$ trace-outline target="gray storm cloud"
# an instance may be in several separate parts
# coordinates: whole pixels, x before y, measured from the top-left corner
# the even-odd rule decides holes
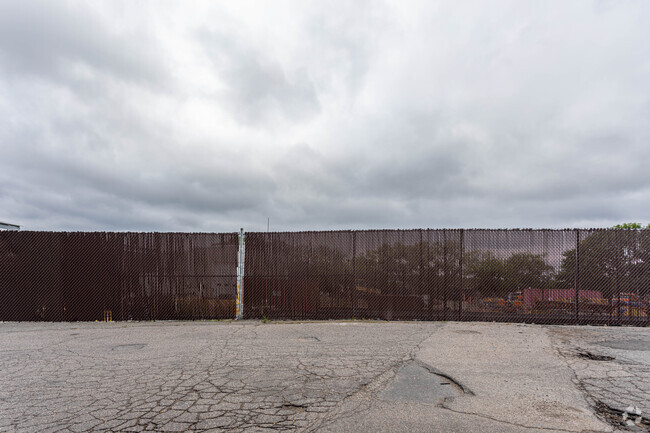
[[[221,231],[266,229],[267,216],[276,230],[439,227],[532,227],[607,226],[626,221],[649,222],[650,188],[650,3],[637,1],[578,1],[567,4],[505,1],[496,2],[196,2],[191,9],[171,2],[1,2],[0,7],[0,218],[36,230],[122,230]]]

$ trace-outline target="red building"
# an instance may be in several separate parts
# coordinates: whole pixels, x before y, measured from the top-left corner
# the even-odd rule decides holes
[[[535,302],[540,301],[561,301],[565,300],[572,303],[575,299],[575,291],[572,289],[541,289],[529,288],[523,290],[523,306],[526,308],[530,308],[534,306]],[[591,300],[602,299],[602,295],[600,291],[588,290],[579,290],[578,298]]]

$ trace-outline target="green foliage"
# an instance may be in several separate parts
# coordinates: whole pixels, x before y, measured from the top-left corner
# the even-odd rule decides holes
[[[460,263],[462,248],[457,239],[444,242],[430,242],[424,241],[410,244],[399,242],[381,244],[375,248],[368,248],[360,244],[354,257],[349,247],[341,249],[315,244],[288,243],[280,241],[271,241],[265,246],[277,253],[279,260],[274,265],[277,273],[288,277],[316,279],[321,292],[327,293],[334,298],[351,296],[351,287],[360,286],[369,292],[384,295],[431,295],[438,299],[459,300],[463,291],[468,296],[505,297],[508,293],[529,288],[559,288],[570,289],[575,286],[576,249],[565,251],[558,271],[550,265],[545,254],[534,254],[526,252],[509,252],[501,257],[489,251],[463,251],[462,259],[463,269],[461,282]],[[650,287],[650,231],[637,222],[615,225],[616,230],[581,231],[580,250],[580,288],[584,290],[597,290],[607,297],[619,292],[635,292]]]
[[[471,251],[466,256],[466,265],[464,269],[464,277],[466,281],[466,286],[470,292],[479,294],[483,296],[492,296],[505,297],[509,292],[522,290],[529,287],[538,288],[544,288],[548,287],[553,278],[553,267],[547,263],[545,255],[526,253],[515,253],[505,259],[500,259],[488,251]]]
[[[487,296],[496,295],[500,296],[504,294],[507,279],[505,263],[490,252],[478,251],[471,251],[465,255],[463,274],[468,283],[464,285],[469,291]]]
[[[633,230],[626,232],[610,230],[600,230],[593,232],[580,241],[579,250],[580,288],[584,290],[598,290],[604,296],[609,298],[620,292],[635,292],[650,286],[650,232]],[[557,278],[557,286],[564,288],[571,288],[575,286],[576,249],[565,252]],[[628,223],[615,228],[636,229],[636,223]]]
[[[355,268],[357,278],[360,284],[376,289],[386,295],[426,295],[431,287],[443,287],[445,278],[458,270],[460,249],[457,242],[447,242],[446,246],[439,242],[420,242],[409,245],[399,242],[397,243],[385,243],[376,249],[368,251],[356,258]],[[419,293],[420,289],[424,293]]]
[[[553,276],[553,267],[546,262],[546,256],[541,254],[521,253],[515,253],[505,260],[504,264],[508,281],[508,288],[513,288],[518,291],[529,287],[542,288],[546,288]]]
[[[460,295],[460,244],[452,241],[446,243],[419,243],[407,245],[401,243],[385,244],[375,250],[368,251],[356,260],[357,277],[367,286],[380,290],[382,294],[418,294],[417,289],[423,290],[426,295],[431,288],[441,297],[445,296],[449,299],[458,299]],[[469,251],[464,254],[463,265],[464,289],[470,293],[475,293],[485,296],[505,296],[510,292],[530,287],[541,288],[549,287],[553,278],[553,267],[547,263],[545,256],[527,253],[516,253],[504,259],[499,258],[488,251]],[[446,286],[447,292],[443,293]]]
[[[649,224],[644,227],[643,226],[643,225],[639,223],[634,222],[632,223],[628,223],[618,224],[614,226],[613,227],[613,228],[620,229],[650,229],[650,224]]]

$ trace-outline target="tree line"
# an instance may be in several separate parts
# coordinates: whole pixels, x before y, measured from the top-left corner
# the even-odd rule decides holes
[[[349,245],[345,250],[332,247],[326,243],[314,247],[303,244],[293,244],[277,239],[273,249],[282,253],[281,258],[273,262],[273,269],[257,269],[258,274],[274,274],[288,277],[318,279],[320,291],[335,293],[348,290],[353,286],[383,294],[431,295],[437,298],[458,299],[461,295],[487,297],[505,297],[510,293],[528,288],[549,289],[574,289],[578,277],[580,290],[597,290],[606,298],[614,297],[622,291],[650,295],[650,231],[635,222],[614,227],[622,230],[604,230],[582,231],[576,248],[564,251],[554,267],[547,255],[521,251],[497,254],[489,249],[477,250],[463,250],[458,240],[443,242],[419,242],[408,244],[400,242],[384,243],[376,248],[350,253]]]

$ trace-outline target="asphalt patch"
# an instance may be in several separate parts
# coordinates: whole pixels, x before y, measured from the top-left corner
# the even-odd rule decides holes
[[[458,388],[453,382],[446,378],[433,373],[421,366],[415,363],[408,363],[403,366],[397,371],[396,376],[393,381],[386,389],[379,393],[379,398],[383,400],[392,401],[402,401],[432,404],[438,404],[449,398],[453,398],[463,395],[463,391]]]
[[[650,351],[650,341],[644,340],[609,340],[598,343],[601,346],[607,347],[615,349],[625,350],[632,351]]]
[[[118,345],[113,347],[112,350],[115,351],[129,351],[138,350],[143,348],[147,345],[145,344],[126,344],[122,345]]]

